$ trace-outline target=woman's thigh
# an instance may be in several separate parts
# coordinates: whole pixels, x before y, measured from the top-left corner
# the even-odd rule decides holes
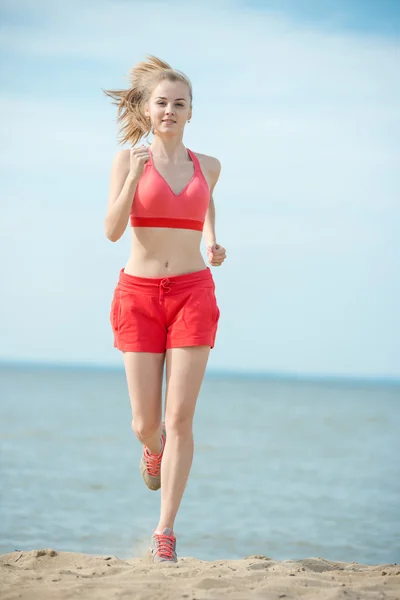
[[[160,424],[162,413],[162,385],[165,354],[161,353],[129,352],[124,352],[123,356],[133,419],[141,430],[142,427],[152,429]]]
[[[169,426],[173,428],[186,427],[192,423],[196,404],[198,396],[204,376],[210,351],[210,346],[191,346],[189,347],[168,349],[166,353],[166,380],[165,419],[167,428]]]

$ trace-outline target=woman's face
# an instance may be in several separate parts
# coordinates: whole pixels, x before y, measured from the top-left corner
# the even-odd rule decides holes
[[[147,117],[149,114],[153,130],[162,134],[173,135],[182,134],[187,120],[191,118],[190,98],[188,86],[182,82],[172,82],[165,80],[157,85],[151,94],[148,105],[145,112]]]

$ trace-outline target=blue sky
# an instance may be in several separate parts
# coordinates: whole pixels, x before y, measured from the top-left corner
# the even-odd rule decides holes
[[[2,156],[0,161],[2,217],[0,224],[2,307],[0,314],[0,359],[118,365],[122,356],[113,348],[108,316],[112,291],[129,251],[129,230],[117,244],[109,243],[103,232],[111,161],[117,149],[115,109],[100,90],[127,85],[128,68],[151,52],[190,76],[194,89],[194,113],[183,142],[191,149],[219,157],[223,169],[215,194],[218,238],[230,255],[222,269],[213,269],[222,316],[216,346],[211,354],[210,369],[363,377],[400,377],[399,194],[400,84],[398,76],[400,13],[397,2],[313,2],[309,1],[151,2],[110,1],[61,3],[40,0],[36,2],[3,2],[0,9],[2,86],[0,91]]]

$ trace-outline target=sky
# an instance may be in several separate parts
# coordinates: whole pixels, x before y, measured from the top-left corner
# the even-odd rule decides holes
[[[398,76],[400,16],[399,2],[338,1],[334,3],[306,0],[166,2],[116,0],[91,2],[3,1],[0,6],[1,89],[0,240],[1,307],[0,316],[0,361],[23,361],[121,366],[122,355],[114,348],[109,320],[110,303],[120,270],[128,260],[130,231],[115,245],[105,238],[103,224],[106,210],[111,162],[118,148],[116,110],[102,90],[128,86],[128,69],[152,53],[190,76],[194,93],[193,118],[185,129],[184,144],[194,151],[218,157],[223,167],[214,195],[217,217],[217,239],[229,254],[222,268],[212,268],[221,315],[216,345],[210,354],[209,369],[236,372],[262,372],[323,377],[400,378],[400,256],[399,231],[400,81]]]

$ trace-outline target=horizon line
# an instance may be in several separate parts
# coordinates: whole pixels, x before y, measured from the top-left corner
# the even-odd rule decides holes
[[[315,382],[350,383],[373,384],[389,384],[400,385],[400,377],[384,375],[380,376],[370,376],[334,374],[299,373],[292,371],[245,370],[241,371],[236,368],[231,370],[227,369],[223,369],[207,368],[205,375],[205,379],[209,376],[224,377],[224,376],[241,378],[266,379],[293,380]],[[97,371],[101,370],[110,371],[124,371],[124,365],[114,365],[102,363],[82,362],[77,363],[68,361],[51,362],[51,361],[8,360],[0,359],[0,369],[6,367],[14,368],[18,367],[38,369],[61,369]]]

